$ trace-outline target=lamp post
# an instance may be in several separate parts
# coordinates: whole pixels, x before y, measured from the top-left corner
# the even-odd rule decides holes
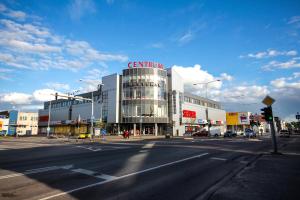
[[[222,80],[216,79],[218,80],[213,80],[208,82],[200,83],[196,83],[192,85],[197,85],[204,84],[205,86],[206,91],[206,95],[205,96],[207,100],[208,98],[207,92],[208,90],[208,84],[215,82],[218,82]],[[208,124],[208,103],[206,103],[206,120]],[[208,133],[209,131],[209,124],[208,126]]]
[[[52,100],[50,98],[50,101],[48,109],[48,120],[47,133],[47,137],[49,137],[50,133],[50,123],[51,113],[51,109],[52,105],[51,104]]]

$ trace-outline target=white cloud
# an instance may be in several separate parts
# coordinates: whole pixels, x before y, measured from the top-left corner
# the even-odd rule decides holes
[[[202,84],[208,82],[213,81],[218,79],[218,77],[213,76],[213,75],[206,71],[201,69],[201,66],[198,64],[196,64],[192,67],[186,67],[174,65],[174,69],[183,79],[185,85],[185,91],[193,93],[202,96],[206,97],[205,90],[206,84]],[[208,96],[209,98],[213,96],[215,94],[221,89],[222,83],[221,81],[217,82],[218,81],[207,84],[208,90]],[[223,76],[223,78],[225,74],[224,72]]]
[[[272,57],[281,56],[295,56],[299,53],[295,50],[285,51],[278,51],[273,49],[269,49],[269,50],[261,52],[254,53],[250,53],[245,56],[241,55],[240,58],[246,58],[244,57],[259,59]]]
[[[101,82],[101,78],[104,76],[109,74],[109,72],[105,70],[102,70],[94,68],[94,69],[89,70],[85,76],[79,81],[82,82],[84,86],[80,88],[80,91],[83,92],[87,92],[96,90],[98,86]]]
[[[26,13],[25,13],[21,11],[15,11],[6,7],[4,4],[0,4],[0,10],[1,14],[2,14],[10,18],[14,18],[13,19],[22,21],[26,19],[27,16]]]
[[[178,41],[180,45],[185,44],[189,42],[194,38],[194,34],[189,30],[189,31],[185,33],[185,34],[180,37],[179,37]]]
[[[300,76],[300,72],[294,72],[293,74],[294,78],[299,78]]]
[[[279,78],[277,79],[276,79],[272,81],[271,80],[271,85],[275,87],[275,88],[282,89],[300,89],[300,81],[293,82],[289,82],[285,81],[289,79],[285,78]]]
[[[71,4],[69,6],[69,14],[71,18],[71,19],[75,20],[79,20],[81,18],[85,15],[88,14],[92,14],[96,12],[96,7],[93,1],[94,0],[72,0]]]
[[[24,20],[26,19],[26,13],[25,13],[21,11],[16,11],[10,10],[10,11],[6,13],[6,15],[12,18],[23,21]]]
[[[164,47],[164,44],[160,42],[156,43],[154,43],[149,46],[152,48],[154,48],[159,49]]]
[[[300,22],[300,16],[294,16],[289,19],[288,24],[292,24]]]
[[[30,104],[32,101],[32,96],[28,94],[23,93],[11,92],[13,93],[4,94],[0,95],[0,102],[4,103],[17,104]]]
[[[221,80],[232,81],[233,79],[233,77],[232,76],[227,74],[228,73],[222,73],[220,77],[222,78],[220,78]]]
[[[271,61],[267,64],[263,66],[262,65],[262,69],[268,71],[268,70],[281,69],[300,68],[298,67],[300,67],[300,63],[296,60],[299,60],[296,58],[294,58],[290,60],[285,62],[273,61]]]
[[[67,84],[54,82],[53,82],[46,83],[46,86],[53,89],[58,90],[69,90],[70,88],[71,87]]]
[[[106,62],[116,61],[119,62],[124,62],[128,60],[128,56],[117,54],[103,53],[93,48],[90,44],[85,41],[81,41],[71,40],[63,36],[57,35],[53,33],[47,28],[41,25],[41,23],[34,23],[34,17],[32,22],[28,23],[28,20],[23,23],[7,19],[0,19],[0,46],[1,50],[0,57],[0,64],[8,67],[12,67],[24,69],[41,70],[47,70],[52,68],[59,69],[77,71],[83,68],[97,66],[107,67]],[[2,6],[0,9],[8,9]]]

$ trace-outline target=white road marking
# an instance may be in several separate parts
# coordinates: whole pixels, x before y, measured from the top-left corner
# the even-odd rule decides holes
[[[96,174],[96,172],[89,170],[78,168],[79,169],[75,169],[71,170],[71,171],[83,174],[87,175],[92,176],[95,174]]]
[[[85,149],[93,151],[100,151],[103,149],[99,148],[95,148],[95,149],[92,147],[78,146],[76,146],[76,147]]]
[[[145,153],[149,151],[147,150],[141,150],[138,152],[143,153]]]
[[[102,185],[106,183],[125,178],[136,175],[140,174],[157,169],[164,167],[169,166],[183,162],[194,159],[199,158],[203,156],[208,155],[208,153],[204,153],[198,155],[182,159],[164,164],[139,171],[128,174],[118,177],[112,179],[108,179],[104,181],[91,184],[77,188],[64,192],[42,198],[39,200],[46,200],[61,196],[75,192],[81,190],[97,186]]]
[[[228,159],[216,157],[212,157],[209,159],[215,160],[226,161]]]
[[[107,180],[113,180],[119,177],[107,175],[105,174],[100,174],[102,175],[95,176],[95,177]]]
[[[51,171],[59,169],[65,169],[70,167],[70,166],[72,167],[73,165],[67,165],[65,166],[54,166],[42,168],[27,170],[25,172],[21,173],[17,173],[1,176],[0,175],[0,180],[10,178],[22,176],[33,174],[44,172]]]

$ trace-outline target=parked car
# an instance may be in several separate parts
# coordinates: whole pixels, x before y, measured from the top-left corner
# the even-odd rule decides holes
[[[91,134],[85,133],[81,133],[80,135],[79,133],[78,139],[82,139],[91,138]]]
[[[216,137],[221,136],[221,130],[218,128],[214,128],[212,129],[211,127],[210,132],[210,136],[212,136]]]
[[[204,136],[208,136],[208,131],[206,130],[202,130],[197,132],[192,133],[192,136],[200,136],[198,137]]]
[[[256,137],[256,134],[253,130],[249,129],[245,129],[245,137],[252,137],[250,138],[255,137]]]
[[[279,131],[280,137],[289,137],[290,136],[290,132],[287,130],[281,130]]]
[[[237,135],[237,133],[232,131],[227,131],[224,133],[224,137],[236,137]]]

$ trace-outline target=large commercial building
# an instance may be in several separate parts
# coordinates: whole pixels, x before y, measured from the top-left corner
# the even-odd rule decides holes
[[[147,134],[160,135],[168,133],[175,136],[181,136],[186,132],[199,130],[205,126],[219,126],[223,131],[226,123],[226,115],[224,110],[222,110],[220,103],[185,92],[183,79],[180,76],[173,68],[164,69],[162,64],[151,62],[129,62],[127,68],[123,70],[121,75],[117,74],[108,75],[102,78],[102,85],[95,91],[78,95],[85,98],[93,98],[94,117],[92,119],[92,103],[88,100],[79,101],[71,98],[67,99],[59,99],[51,101],[50,120],[49,119],[49,112],[50,102],[44,102],[44,109],[39,110],[39,128],[40,133],[45,133],[49,122],[52,133],[78,133],[77,129],[84,127],[82,131],[88,131],[92,121],[97,122],[104,122],[107,130],[111,133],[118,133],[122,130],[131,130],[135,134]]]

